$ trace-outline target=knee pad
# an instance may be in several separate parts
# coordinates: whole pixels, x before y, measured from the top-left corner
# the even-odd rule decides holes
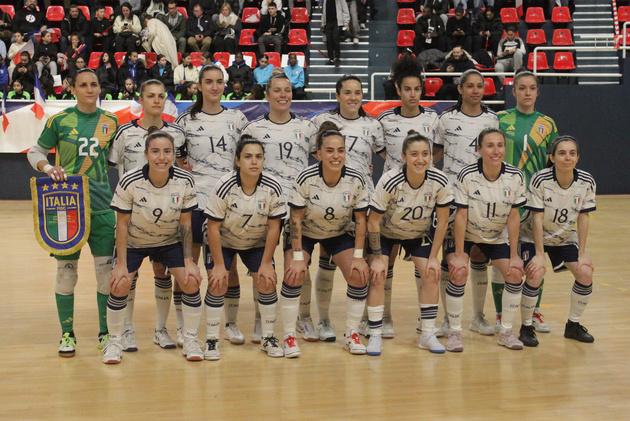
[[[78,278],[78,260],[57,260],[57,272],[55,289],[55,293],[61,295],[69,295],[73,294]]]
[[[110,291],[110,278],[113,262],[113,257],[109,256],[94,256],[94,260],[95,272],[97,284],[97,292],[105,295],[109,295]]]

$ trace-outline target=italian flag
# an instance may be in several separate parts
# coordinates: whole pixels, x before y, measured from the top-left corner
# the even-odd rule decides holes
[[[55,211],[46,212],[46,229],[51,238],[59,242],[65,242],[74,237],[78,231],[78,210],[64,211],[59,210]]]
[[[349,194],[344,194],[344,201],[350,201],[351,195]]]

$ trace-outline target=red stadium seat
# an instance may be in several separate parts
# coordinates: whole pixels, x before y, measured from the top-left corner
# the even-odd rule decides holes
[[[114,14],[114,10],[112,6],[105,6],[105,18],[108,19]]]
[[[618,10],[618,18],[619,22],[625,22],[630,21],[630,6],[620,6]]]
[[[570,29],[556,29],[553,34],[552,45],[557,46],[570,46],[574,45]]]
[[[496,89],[494,81],[492,78],[484,78],[484,97],[488,97],[496,95]]]
[[[554,7],[551,19],[553,23],[568,23],[572,22],[572,20],[569,9],[568,7]]]
[[[517,10],[516,8],[502,8],[500,13],[503,24],[515,23],[519,23],[519,19],[518,15]]]
[[[541,7],[529,7],[527,10],[526,19],[526,23],[531,24],[541,24],[546,22],[544,15],[543,8]]]
[[[89,59],[88,66],[89,68],[94,69],[94,70],[98,68],[100,61],[101,55],[102,57],[103,52],[92,52]]]
[[[547,42],[544,30],[540,29],[530,29],[527,34],[526,44],[534,46],[542,45],[546,45]]]
[[[503,85],[506,86],[510,86],[514,84],[514,78],[508,77],[507,76],[504,80]]]
[[[89,21],[91,20],[90,13],[88,6],[77,6],[83,13],[87,20]]]
[[[244,23],[249,24],[256,24],[260,23],[260,11],[258,8],[252,7],[248,7],[243,9],[242,19],[240,20]]]
[[[428,97],[435,97],[438,90],[442,87],[444,81],[440,78],[427,78],[424,85],[425,89],[425,96]]]
[[[308,41],[307,40],[307,34],[305,29],[291,29],[289,33],[289,39],[286,45],[295,46],[300,46],[307,45]]]
[[[413,47],[414,43],[415,33],[415,31],[411,30],[400,30],[398,34],[397,42],[397,46],[400,47]]]
[[[57,43],[60,42],[61,38],[61,29],[59,28],[48,28],[48,29],[53,31],[52,34],[52,41],[53,43]]]
[[[538,52],[537,55],[537,70],[548,70],[549,68],[546,54],[543,52]],[[528,69],[533,70],[534,70],[534,53],[530,53],[528,59],[528,66],[527,64]]]
[[[117,63],[119,68],[122,64],[124,60],[126,53],[124,52],[116,52],[115,54],[114,52],[114,57]]]
[[[180,13],[187,19],[188,17],[187,11],[185,7],[178,7],[177,10]]]
[[[248,57],[249,58],[251,59],[251,64],[248,63],[248,64],[252,69],[256,67],[257,62],[256,57],[256,53],[250,52],[244,52],[242,53],[246,62]]]
[[[144,55],[145,55],[146,67],[147,69],[151,67],[156,64],[157,58],[157,54],[154,52],[145,52]]]
[[[230,53],[228,52],[216,52],[213,57],[215,61],[218,59],[225,68],[229,67],[230,59]]]
[[[266,52],[265,55],[267,55],[269,59],[269,64],[273,64],[274,68],[281,67],[281,60],[280,53],[274,52]]]
[[[0,5],[0,9],[5,12],[9,14],[11,17],[13,19],[15,15],[15,7],[12,5]]]
[[[414,25],[416,24],[415,13],[414,9],[410,8],[404,8],[398,10],[397,20],[397,24],[405,26],[410,25]]]
[[[576,68],[573,57],[573,54],[569,52],[559,52],[555,54],[554,61],[554,70],[573,70]]]
[[[177,58],[178,62],[177,64],[181,64],[182,56],[182,55],[179,51],[177,54]]]
[[[65,14],[63,6],[49,6],[47,9],[46,14],[46,18],[48,21],[55,22],[60,22],[64,19],[65,15]]]
[[[191,54],[190,55],[192,64],[196,67],[198,67],[202,64],[203,58],[203,52],[191,52]]]
[[[294,7],[291,12],[291,23],[307,23],[309,22],[309,18],[308,13],[306,7]]]
[[[239,45],[244,46],[251,46],[258,45],[255,38],[255,29],[242,29],[240,36],[239,43]]]

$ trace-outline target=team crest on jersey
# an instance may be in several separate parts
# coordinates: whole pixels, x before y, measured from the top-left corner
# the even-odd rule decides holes
[[[365,136],[369,136],[370,134],[370,132],[368,128],[367,127],[363,127],[363,135]]]
[[[296,139],[300,140],[304,137],[303,136],[300,130],[295,130],[294,132]]]
[[[70,255],[81,249],[87,240],[90,227],[90,206],[88,180],[82,176],[69,176],[65,182],[57,183],[49,177],[31,178],[31,189],[34,213],[35,232],[38,243],[48,252],[57,255]]]
[[[173,194],[171,195],[172,203],[175,204],[179,204],[180,200],[180,196],[177,194]]]
[[[425,193],[424,198],[425,202],[430,202],[432,197],[433,196],[429,193]]]
[[[228,120],[227,125],[228,129],[230,130],[234,130],[235,126],[233,122],[229,121]]]
[[[261,210],[265,210],[267,207],[267,205],[265,201],[259,201],[258,204],[258,209]]]
[[[424,133],[429,134],[431,130],[429,125],[426,123],[423,124],[423,129]]]
[[[577,196],[574,196],[574,204],[578,205],[580,204],[582,199],[581,198],[579,195],[575,195]]]
[[[105,124],[102,124],[102,132],[104,135],[108,135],[109,133],[109,125]]]
[[[343,198],[345,202],[349,202],[351,199],[351,194],[348,192],[344,192],[343,194]]]
[[[522,256],[522,260],[525,261],[529,260],[530,253],[529,250],[525,250],[527,251],[523,251]]]
[[[511,197],[512,192],[511,191],[510,189],[505,189],[504,192],[504,196],[508,198]]]
[[[543,136],[545,132],[545,129],[543,125],[538,125],[538,131],[539,135]]]

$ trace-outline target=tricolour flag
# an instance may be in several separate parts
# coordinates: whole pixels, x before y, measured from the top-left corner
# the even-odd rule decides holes
[[[25,51],[29,53],[32,57],[34,53],[34,46],[31,40],[29,38],[29,41],[25,43],[15,55],[12,60],[13,61],[15,65],[19,64],[21,59],[21,53]]]
[[[72,58],[75,58],[86,49],[86,45],[85,44],[81,44],[77,50],[72,56]]]
[[[351,195],[349,194],[345,194],[343,195],[344,201],[350,201],[351,197]]]
[[[31,109],[35,114],[36,118],[40,120],[44,117],[45,101],[43,92],[38,78],[37,73],[35,73],[35,87],[34,85],[35,103]]]
[[[516,10],[517,8],[517,14],[519,18],[523,16],[523,0],[515,0]]]
[[[6,130],[9,125],[9,121],[7,116],[6,113],[6,106],[7,89],[5,85],[3,96],[2,105],[2,116],[3,120],[2,124],[3,130],[6,134]]]
[[[161,119],[168,122],[174,122],[178,115],[178,111],[175,104],[175,100],[171,93],[168,93],[166,100],[165,107],[161,115]],[[141,104],[136,100],[131,105],[129,109],[132,119],[138,119],[144,117],[144,110]]]

